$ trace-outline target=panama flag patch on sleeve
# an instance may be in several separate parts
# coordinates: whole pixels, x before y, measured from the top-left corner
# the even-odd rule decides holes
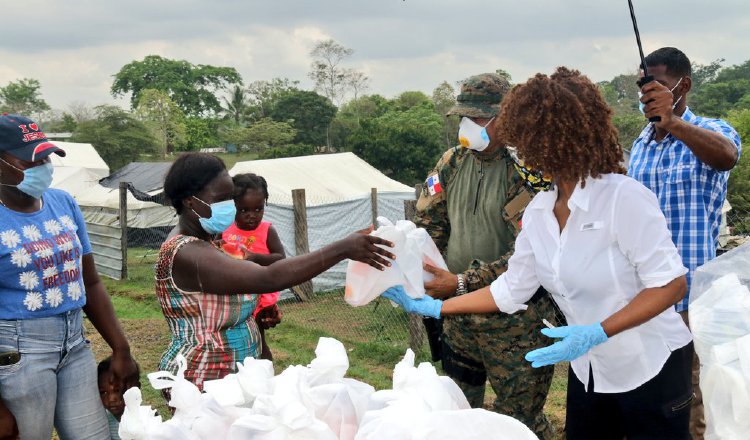
[[[426,183],[429,191],[430,195],[435,195],[442,192],[442,188],[437,174],[429,176]]]

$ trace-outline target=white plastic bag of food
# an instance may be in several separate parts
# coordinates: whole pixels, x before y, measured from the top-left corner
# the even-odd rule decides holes
[[[441,414],[435,417],[443,417],[447,414],[459,413],[471,408],[461,389],[448,377],[438,375],[433,365],[426,362],[414,367],[415,355],[411,349],[407,349],[404,358],[394,367],[393,378],[393,389],[377,391],[371,395],[368,405],[368,410],[362,418],[355,440],[371,440],[387,438],[408,440],[419,439],[446,438],[500,438],[495,436],[483,437],[474,437],[454,434],[464,431],[468,434],[477,431],[478,427],[468,426],[474,423],[484,423],[488,421],[479,415],[473,416],[469,415],[463,416],[455,422],[467,424],[453,427],[448,431],[455,437],[440,437],[430,425],[437,423],[431,414]],[[514,420],[508,424],[521,424]],[[518,440],[528,440],[525,436]]]
[[[237,363],[238,372],[237,379],[242,392],[246,406],[251,407],[258,395],[271,394],[273,389],[272,385],[274,376],[274,370],[272,362],[269,360],[246,357],[243,363]]]
[[[391,266],[382,271],[376,269],[365,263],[353,261],[348,261],[345,289],[345,301],[352,306],[361,306],[367,304],[376,298],[384,291],[393,286],[402,285],[408,295],[414,298],[421,298],[425,295],[424,282],[429,280],[433,277],[422,269],[424,262],[442,269],[448,270],[444,260],[426,231],[421,228],[417,228],[412,221],[400,220],[394,224],[384,217],[378,217],[379,228],[370,234],[393,242],[394,246],[388,250],[396,256]]]
[[[170,432],[176,429],[184,429],[197,439],[204,440],[213,440],[217,438],[225,438],[228,434],[229,428],[235,420],[245,414],[240,410],[233,407],[222,407],[210,394],[202,394],[196,386],[184,378],[187,362],[183,355],[177,355],[176,360],[179,366],[176,376],[166,371],[151,372],[147,376],[153,388],[160,390],[170,388],[171,397],[169,403],[175,410],[169,427],[163,428]]]
[[[141,390],[136,387],[132,387],[123,394],[123,399],[125,403],[125,407],[118,430],[118,434],[122,440],[149,440],[154,432],[162,423],[161,416],[157,415],[156,411],[149,406],[142,406],[142,399]]]
[[[257,396],[253,409],[253,413],[242,417],[235,421],[229,431],[228,439],[235,440],[253,439],[258,440],[338,440],[336,436],[325,423],[318,419],[301,403],[288,396],[270,395]]]
[[[705,411],[707,440],[745,438],[750,429],[750,349],[750,244],[745,244],[699,267],[693,278],[690,295],[689,313],[690,325],[694,338],[695,349],[701,364],[700,382]]]

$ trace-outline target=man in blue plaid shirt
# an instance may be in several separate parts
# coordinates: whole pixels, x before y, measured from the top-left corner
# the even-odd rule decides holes
[[[652,52],[645,59],[648,72],[655,80],[641,87],[641,109],[647,118],[658,116],[662,120],[648,124],[635,141],[631,153],[628,174],[648,187],[656,194],[672,235],[673,240],[687,269],[688,292],[695,269],[716,256],[722,207],[726,196],[729,172],[738,161],[741,153],[741,142],[738,133],[726,121],[696,116],[687,106],[687,95],[692,86],[690,61],[685,54],[676,48],[666,47]],[[698,385],[699,364],[695,357],[693,367],[693,383],[696,395],[691,413],[691,433],[694,439],[702,439],[705,427],[701,394]],[[688,295],[675,307],[687,324]]]

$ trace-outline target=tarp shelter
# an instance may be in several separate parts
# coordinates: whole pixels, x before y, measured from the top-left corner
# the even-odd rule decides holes
[[[62,157],[56,154],[50,156],[53,165],[56,169],[60,167],[78,167],[83,168],[89,171],[100,179],[110,175],[110,168],[91,144],[54,141],[54,144],[58,146],[66,152],[66,156]]]
[[[129,215],[128,242],[130,247],[141,247],[158,248],[165,239],[177,221],[174,209],[165,201],[163,190],[164,178],[170,167],[171,162],[132,162],[107,177],[100,180],[101,186],[117,191],[121,182],[128,182],[130,194],[141,202],[153,202],[163,206],[154,206],[150,204],[132,212],[129,204]],[[131,215],[137,216],[134,220]]]
[[[113,189],[119,188],[119,182],[127,182],[131,184],[135,191],[146,194],[152,197],[158,197],[163,191],[164,179],[171,165],[171,162],[132,162],[108,176],[104,178],[100,181],[101,185]]]
[[[292,203],[292,189],[305,189],[307,212],[309,249],[314,251],[357,230],[368,227],[372,222],[371,188],[378,188],[377,205],[379,215],[394,220],[404,219],[404,200],[414,200],[415,194],[414,189],[391,179],[352,153],[341,153],[239,162],[229,171],[232,176],[242,173],[254,173],[265,178],[268,184],[269,199],[263,220],[273,222],[288,256],[295,255],[295,236],[294,213]],[[313,280],[315,291],[323,291],[342,287],[344,283],[346,264],[340,263]]]

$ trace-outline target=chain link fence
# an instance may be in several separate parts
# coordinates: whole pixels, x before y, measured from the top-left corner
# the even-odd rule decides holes
[[[407,314],[384,299],[378,299],[363,307],[352,308],[344,300],[344,289],[346,262],[341,262],[308,283],[282,292],[280,306],[285,315],[284,322],[348,342],[383,344],[405,350],[409,346],[423,358],[430,354],[424,327],[419,317]],[[370,226],[378,215],[383,215],[392,221],[413,216],[414,198],[374,193],[369,197],[345,200],[306,197],[303,192],[290,195],[291,204],[268,204],[264,220],[273,223],[281,239],[288,257],[318,249],[353,232]],[[171,225],[143,228],[129,227],[127,234],[126,278],[132,283],[153,289],[153,267],[157,257],[159,247],[177,220],[173,212],[166,219]],[[722,229],[722,248],[728,250],[750,240],[750,212],[732,209],[725,213],[726,227]],[[560,311],[556,309],[556,320],[560,325],[566,320]]]

